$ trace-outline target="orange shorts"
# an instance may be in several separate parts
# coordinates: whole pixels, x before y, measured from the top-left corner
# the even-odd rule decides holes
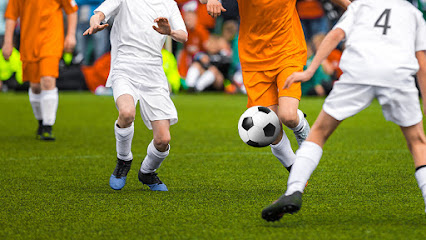
[[[59,75],[59,64],[60,58],[54,57],[46,57],[36,62],[23,61],[22,65],[23,75],[23,81],[28,81],[32,83],[40,83],[40,80],[42,76],[51,76],[57,78]]]
[[[289,89],[282,89],[286,80],[291,74],[295,72],[299,72],[303,71],[303,66],[286,66],[286,67],[265,71],[243,71],[242,73],[245,87],[247,91],[248,101],[247,108],[254,106],[264,106],[266,107],[278,104],[278,98],[283,96],[288,97],[292,97],[300,100],[301,96],[301,87],[300,83],[295,83],[291,85]]]

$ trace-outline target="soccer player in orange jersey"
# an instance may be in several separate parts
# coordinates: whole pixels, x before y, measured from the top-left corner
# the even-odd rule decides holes
[[[58,104],[58,90],[56,87],[56,79],[59,74],[59,62],[62,56],[63,51],[71,53],[76,43],[75,33],[77,21],[77,12],[78,8],[74,0],[37,0],[33,1],[25,0],[9,0],[5,14],[6,22],[6,28],[2,52],[5,59],[8,60],[11,54],[13,47],[13,34],[18,18],[20,19],[21,36],[20,41],[20,49],[23,72],[23,81],[30,81],[29,98],[35,117],[39,122],[39,127],[36,136],[43,140],[56,140],[52,133],[52,127],[55,123]],[[63,16],[62,9],[67,15],[67,33],[64,39],[64,31]]]
[[[239,38],[238,45],[244,84],[247,90],[248,100],[247,107],[259,105],[267,107],[276,112],[283,124],[294,131],[299,147],[306,138],[310,130],[309,125],[302,112],[298,108],[301,95],[300,83],[293,84],[287,89],[283,89],[285,81],[292,73],[302,71],[307,59],[306,44],[300,20],[296,10],[296,0],[275,1],[271,0],[238,0],[240,20]],[[291,147],[290,142],[283,130],[271,146],[272,153],[289,171],[295,161],[296,157]],[[218,17],[222,12],[226,11],[219,0],[200,0],[201,3],[207,4],[208,13],[213,17]],[[350,5],[350,0],[332,0],[343,7]]]

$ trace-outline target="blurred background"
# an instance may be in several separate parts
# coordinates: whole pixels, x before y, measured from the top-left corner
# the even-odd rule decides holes
[[[172,94],[183,92],[221,91],[231,94],[240,93],[245,94],[238,55],[238,33],[239,25],[238,4],[236,0],[223,0],[223,5],[226,10],[217,20],[207,14],[206,6],[194,0],[175,0],[179,6],[190,37],[186,43],[181,44],[168,39],[163,50],[163,67],[168,79]],[[104,87],[110,69],[110,43],[109,39],[110,29],[90,36],[81,35],[89,26],[89,22],[94,10],[104,1],[100,0],[76,0],[79,7],[77,33],[77,44],[73,53],[65,53],[60,63],[60,75],[57,81],[57,87],[61,90],[87,90],[99,95],[112,95],[111,89]],[[298,0],[296,5],[303,27],[308,48],[308,56],[307,67],[311,62],[319,45],[328,31],[332,28],[342,14],[342,10],[334,5],[328,0]],[[314,75],[312,80],[302,85],[302,94],[323,96],[328,94],[342,73],[338,66],[342,52],[345,46],[341,44],[330,55]],[[28,90],[28,83],[22,83],[22,76],[21,63],[19,55],[19,44],[20,28],[18,23],[15,30],[15,49],[10,60],[6,62],[0,54],[0,87],[2,92]],[[201,68],[211,70],[215,73],[213,82],[198,81],[203,77],[202,73],[196,77],[191,76],[191,68]],[[5,27],[4,14],[8,0],[0,0],[0,42],[2,46]],[[424,11],[426,4],[426,0],[409,0]]]

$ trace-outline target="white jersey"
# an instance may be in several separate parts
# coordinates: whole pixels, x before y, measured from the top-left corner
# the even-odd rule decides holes
[[[105,0],[94,12],[102,12],[105,16],[105,23],[113,16],[114,20],[110,38],[111,42],[111,68],[106,86],[112,86],[112,79],[119,77],[126,77],[133,81],[136,81],[148,87],[162,86],[167,85],[167,82],[160,81],[157,79],[150,79],[149,75],[146,71],[150,65],[162,66],[162,57],[161,50],[167,37],[153,30],[154,20],[159,17],[164,17],[168,19],[172,30],[182,30],[187,32],[184,22],[176,3],[174,0]]]
[[[415,54],[417,51],[426,50],[426,24],[421,12],[405,0],[357,0],[349,5],[348,9],[333,29],[340,28],[345,32],[346,38],[346,47],[343,53],[340,63],[340,67],[344,73],[341,77],[340,81],[350,83],[365,84],[386,87],[405,87],[414,85],[414,79],[412,75],[416,74],[419,68]]]

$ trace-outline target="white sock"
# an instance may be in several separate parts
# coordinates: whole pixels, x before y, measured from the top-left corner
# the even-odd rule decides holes
[[[292,167],[288,180],[287,186],[287,190],[285,195],[290,195],[297,191],[303,192],[307,182],[313,172],[317,166],[321,158],[323,150],[320,146],[312,142],[304,141],[299,149],[296,153],[296,160]]]
[[[29,90],[29,100],[33,110],[34,115],[37,120],[41,120],[43,119],[41,109],[41,95],[40,93],[38,94],[33,93],[33,92],[30,87]]]
[[[425,202],[425,207],[426,205],[426,167],[424,166],[422,167],[417,169],[415,173],[415,176],[418,183],[418,185],[421,191]],[[426,210],[425,211],[426,213]]]
[[[300,110],[298,108],[297,113],[299,117],[299,122],[297,126],[293,128],[289,128],[295,132],[300,132],[305,126],[305,122],[307,121],[304,121],[305,117],[304,118],[304,113]]]
[[[131,150],[131,146],[134,133],[134,123],[132,123],[130,127],[124,128],[120,128],[116,125],[118,121],[116,121],[114,126],[115,132],[116,142],[117,158],[121,160],[128,161],[132,160],[133,156]]]
[[[56,115],[58,106],[58,90],[56,87],[55,89],[49,90],[42,90],[41,93],[41,98],[40,103],[43,122],[43,125],[51,126],[54,125],[56,119]]]
[[[213,84],[215,80],[215,76],[212,71],[207,70],[202,74],[197,83],[195,88],[196,88],[197,91],[202,91],[208,87],[212,84]]]
[[[168,151],[162,152],[158,151],[155,147],[153,141],[151,141],[147,148],[147,154],[141,165],[141,169],[140,167],[141,172],[145,174],[155,172],[160,166],[163,161],[169,154],[170,148],[170,144],[169,146],[167,150]]]
[[[193,66],[189,68],[187,74],[185,81],[187,86],[190,87],[195,87],[198,77],[199,79],[200,73],[200,72],[198,68]]]
[[[271,150],[274,156],[287,168],[293,165],[295,161],[296,157],[291,147],[290,141],[289,140],[284,131],[283,130],[283,135],[281,141],[275,145],[269,145],[271,146]]]

